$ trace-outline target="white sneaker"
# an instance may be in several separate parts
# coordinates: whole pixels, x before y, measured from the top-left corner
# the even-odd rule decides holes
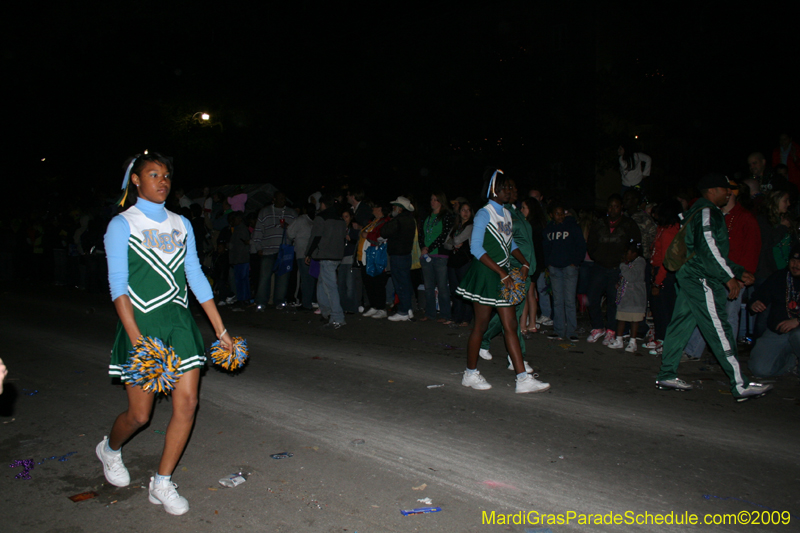
[[[740,396],[735,398],[737,402],[742,402],[752,398],[758,398],[765,395],[768,392],[773,389],[773,385],[769,384],[763,384],[752,382],[750,382],[745,390],[741,394]]]
[[[587,338],[587,342],[592,343],[596,342],[598,340],[602,337],[603,337],[605,333],[605,329],[594,329]]]
[[[489,351],[488,349],[482,349],[482,347],[479,351],[479,356],[485,360],[490,360],[492,359],[492,355]]]
[[[553,321],[550,317],[543,316],[536,322],[539,324],[546,327],[553,326]]]
[[[375,310],[375,313],[371,315],[371,318],[376,319],[380,319],[387,318],[387,312],[384,310]]]
[[[533,376],[529,374],[526,374],[525,378],[516,380],[516,393],[530,393],[543,392],[549,390],[550,384],[539,381]]]
[[[367,317],[372,317],[378,310],[374,308],[370,308],[370,309],[363,313],[362,316]]]
[[[631,338],[628,342],[627,346],[625,347],[625,351],[629,353],[635,353],[637,350],[637,342],[635,338]]]
[[[359,306],[358,308],[358,312],[360,313],[364,313],[364,308],[363,306]]]
[[[105,478],[111,484],[118,487],[127,487],[130,483],[130,475],[122,460],[121,450],[114,452],[109,452],[106,450],[107,436],[96,446],[96,454],[103,464]]]
[[[414,317],[413,311],[409,309],[408,313],[409,319],[413,319]]]
[[[173,482],[160,483],[156,484],[154,477],[151,476],[149,486],[149,501],[154,504],[159,504],[163,505],[166,512],[173,515],[181,515],[186,513],[189,509],[188,501],[177,493],[177,485]]]
[[[675,378],[667,380],[656,380],[656,387],[661,390],[672,390],[685,391],[692,390],[693,386],[687,383],[679,378]]]
[[[220,301],[216,304],[219,306],[233,305],[237,300],[235,296],[231,296],[223,300]]]
[[[474,373],[469,374],[465,372],[462,379],[462,385],[467,387],[471,387],[477,390],[487,390],[491,388],[491,386],[480,373],[477,369]]]
[[[614,349],[620,349],[624,347],[624,344],[623,339],[621,336],[617,336],[613,341],[607,344],[608,347]],[[634,344],[635,346],[635,340],[633,340]]]
[[[530,374],[534,372],[533,368],[528,364],[528,362],[523,360],[525,371]],[[507,358],[509,363],[508,369],[513,371],[514,369],[513,363],[510,357],[508,354]]]
[[[407,315],[403,315],[399,313],[395,313],[394,315],[388,317],[388,320],[391,321],[395,322],[402,321],[409,321],[411,316]]]
[[[611,330],[606,330],[605,336],[603,341],[602,344],[606,346],[610,345],[617,338],[615,332]],[[620,339],[621,341],[621,336]]]

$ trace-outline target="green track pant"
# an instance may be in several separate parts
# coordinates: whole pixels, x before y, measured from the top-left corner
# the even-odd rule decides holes
[[[724,285],[702,278],[684,278],[678,280],[677,291],[677,299],[672,317],[667,329],[663,345],[662,364],[657,380],[665,380],[677,378],[677,370],[683,351],[695,327],[699,329],[730,381],[732,394],[738,398],[747,386],[748,382],[743,375],[738,358],[736,341],[727,318],[726,305],[728,293]]]

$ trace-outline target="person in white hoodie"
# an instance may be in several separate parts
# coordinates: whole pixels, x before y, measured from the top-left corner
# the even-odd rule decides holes
[[[628,145],[620,144],[618,148],[618,155],[622,186],[620,194],[623,195],[629,189],[635,187],[641,187],[643,178],[649,176],[651,172],[651,165],[652,161],[650,156],[640,152],[636,152]],[[644,168],[641,167],[644,163]]]

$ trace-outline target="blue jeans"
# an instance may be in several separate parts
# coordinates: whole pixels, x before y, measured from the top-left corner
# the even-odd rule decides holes
[[[249,269],[250,267],[249,263],[233,264],[233,270],[235,277],[236,295],[238,301],[244,303],[250,301],[250,292]]]
[[[613,268],[606,268],[597,263],[594,263],[591,271],[589,291],[587,296],[589,301],[588,305],[592,330],[599,329],[616,330],[616,286],[620,277],[620,272],[619,267]],[[607,309],[605,322],[603,319],[601,303],[604,293],[606,297]]]
[[[337,276],[336,271],[341,261],[320,260],[320,274],[318,280],[317,294],[319,306],[323,317],[328,318],[330,323],[335,322],[341,324],[345,324],[344,314],[340,302],[337,284]]]
[[[391,276],[394,288],[399,298],[398,313],[406,316],[411,308],[413,293],[413,289],[411,279],[411,254],[405,255],[390,255]]]
[[[424,282],[426,299],[426,316],[432,319],[436,318],[436,301],[437,299],[436,290],[438,287],[438,294],[439,312],[442,319],[451,320],[450,297],[450,291],[447,272],[447,258],[441,257],[430,257],[431,261],[427,261],[422,257],[421,262]]]
[[[706,346],[706,343],[698,328],[695,329],[691,337],[684,350],[686,354],[693,358],[700,358]],[[743,291],[740,291],[739,296],[734,301],[728,300],[726,306],[726,313],[734,335],[738,332],[739,324],[739,316],[743,294]]]
[[[778,376],[786,373],[795,365],[800,353],[800,327],[785,334],[778,334],[768,329],[756,340],[755,345],[750,355],[749,368],[754,375],[764,377]]]
[[[539,297],[539,307],[541,311],[541,316],[551,318],[553,314],[550,299],[550,294],[547,293],[546,273],[542,271],[537,280],[537,289]]]
[[[548,267],[551,281],[554,309],[552,318],[555,332],[559,337],[566,338],[575,334],[577,327],[576,294],[579,267],[570,265],[565,267]]]
[[[354,268],[352,263],[341,263],[337,271],[338,281],[338,286],[340,301],[342,307],[344,311],[353,313],[357,312],[358,305],[357,298],[357,285],[360,281],[360,269]]]
[[[309,275],[309,266],[305,264],[305,257],[296,259],[297,267],[300,278],[301,300],[302,307],[306,309],[311,309],[313,308],[312,304],[314,300],[316,291],[317,279]]]
[[[277,252],[273,254],[264,254],[261,258],[259,282],[256,294],[256,303],[262,306],[267,305],[270,299],[270,284],[273,273],[272,269],[278,255]],[[273,303],[277,305],[285,303],[289,277],[286,273],[275,278],[275,293],[273,296]]]

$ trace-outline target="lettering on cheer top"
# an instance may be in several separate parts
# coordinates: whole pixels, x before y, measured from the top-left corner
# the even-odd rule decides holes
[[[506,235],[511,235],[512,233],[512,225],[505,222],[498,222],[497,225],[500,232]]]
[[[551,232],[547,234],[549,240],[554,240],[565,239],[569,237],[570,233],[566,231],[562,232]]]
[[[143,239],[143,245],[147,248],[156,248],[167,254],[174,253],[176,250],[184,247],[184,242],[180,240],[181,232],[176,229],[171,233],[159,233],[157,229],[151,229],[142,231]]]

